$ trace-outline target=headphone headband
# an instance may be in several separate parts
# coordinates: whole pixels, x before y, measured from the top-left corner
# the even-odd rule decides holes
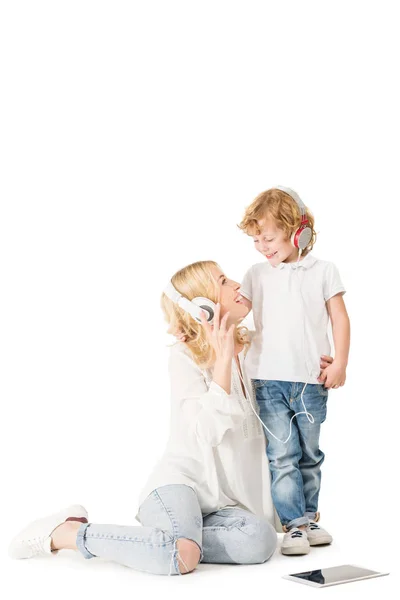
[[[275,190],[276,189],[282,191],[290,196],[294,200],[298,207],[300,211],[301,215],[301,224],[299,228],[292,233],[291,240],[294,247],[302,251],[306,249],[312,239],[312,230],[308,224],[308,219],[306,211],[306,207],[301,199],[297,193],[293,190],[289,188],[282,186],[276,186]]]
[[[164,290],[164,293],[174,302],[178,304],[180,299],[183,298],[182,294],[181,294],[176,290],[171,281],[167,284],[167,285]]]
[[[293,190],[289,188],[282,186],[276,186],[276,190],[277,189],[286,193],[287,194],[295,201],[299,208],[301,213],[302,220],[302,222],[305,216],[306,218],[306,209],[305,205],[297,193]]]

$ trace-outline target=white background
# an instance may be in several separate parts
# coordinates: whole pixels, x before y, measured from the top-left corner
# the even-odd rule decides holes
[[[254,589],[257,594],[313,594],[309,588],[282,580],[282,574],[346,563],[393,572],[390,577],[330,589],[326,594],[394,596],[398,534],[398,447],[398,328],[399,150],[398,31],[395,2],[247,1],[17,1],[2,1],[0,19],[1,85],[1,320],[2,572],[0,583],[9,598],[106,598],[142,594],[198,598],[211,594],[238,598]],[[93,522],[133,524],[138,495],[167,440],[169,415],[168,338],[159,304],[161,291],[173,272],[195,260],[216,259],[229,277],[240,280],[248,266],[260,260],[249,239],[236,227],[245,208],[258,193],[278,183],[295,188],[315,214],[318,237],[314,255],[336,262],[348,292],[345,297],[352,324],[352,347],[346,387],[331,393],[320,447],[326,452],[321,497],[322,524],[334,534],[333,547],[316,549],[302,559],[277,555],[264,565],[251,567],[201,566],[192,576],[162,579],[66,552],[53,559],[15,562],[7,558],[8,542],[27,521],[75,502],[85,504]]]

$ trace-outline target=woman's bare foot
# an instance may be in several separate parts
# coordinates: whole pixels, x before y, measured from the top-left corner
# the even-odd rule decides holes
[[[56,551],[64,549],[70,549],[77,550],[76,541],[77,533],[83,523],[78,521],[72,520],[67,520],[56,528],[51,534],[51,550]]]

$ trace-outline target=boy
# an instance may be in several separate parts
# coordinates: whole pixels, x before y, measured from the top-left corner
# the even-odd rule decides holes
[[[311,545],[330,544],[332,536],[319,526],[318,500],[321,476],[320,469],[325,456],[319,448],[320,426],[325,419],[328,390],[345,384],[350,338],[350,325],[343,299],[345,291],[336,268],[332,263],[320,260],[310,254],[315,241],[314,219],[297,194],[288,188],[277,187],[260,194],[247,209],[239,227],[253,238],[256,248],[268,261],[252,266],[244,277],[241,293],[253,311],[256,333],[246,357],[246,372],[253,381],[261,418],[267,429],[267,451],[272,477],[272,497],[285,532],[281,552],[287,555],[308,553]],[[320,378],[319,356],[331,354],[327,332],[329,318],[331,322],[336,356]]]

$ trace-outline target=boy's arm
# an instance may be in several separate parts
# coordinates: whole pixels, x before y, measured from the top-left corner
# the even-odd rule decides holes
[[[333,336],[335,349],[335,357],[334,361],[346,368],[348,363],[348,359],[350,343],[350,323],[343,297],[340,293],[327,301],[327,307],[330,319],[331,319]]]
[[[327,308],[332,325],[333,338],[335,349],[335,357],[331,366],[326,368],[322,379],[325,383],[326,388],[336,388],[345,384],[346,376],[346,369],[348,360],[350,341],[350,323],[342,294],[337,294],[327,301]]]

